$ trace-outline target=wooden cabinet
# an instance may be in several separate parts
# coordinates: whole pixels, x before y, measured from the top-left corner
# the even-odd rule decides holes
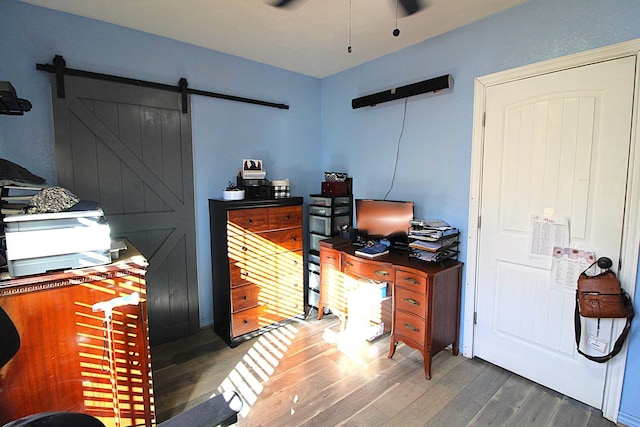
[[[462,262],[450,261],[444,264],[427,263],[411,258],[405,253],[393,253],[371,260],[354,255],[355,248],[342,239],[333,238],[320,242],[320,268],[321,293],[318,311],[318,319],[322,317],[324,308],[328,308],[346,322],[349,316],[349,293],[354,291],[362,281],[376,284],[387,283],[386,296],[380,299],[380,320],[384,326],[382,333],[391,331],[389,358],[393,357],[397,345],[401,342],[421,352],[424,361],[425,377],[431,379],[431,359],[439,352],[451,344],[453,354],[458,355],[460,316],[460,302]],[[388,317],[385,317],[385,301],[393,302]]]
[[[284,199],[229,201],[211,199],[209,203],[210,211],[214,316],[214,330],[231,347],[259,332],[262,328],[287,319],[304,315],[304,293],[302,207],[302,197]]]
[[[155,420],[148,334],[147,305],[145,275],[147,262],[134,248],[130,247],[116,261],[108,265],[55,273],[0,280],[0,306],[4,309],[20,335],[20,346],[17,352],[0,370],[0,425],[34,413],[54,411],[82,412],[98,418],[107,426],[122,425],[154,425]],[[122,296],[130,295],[135,292],[140,294],[140,304],[114,308],[112,314],[112,343],[115,354],[114,365],[110,367],[106,331],[103,311],[92,312],[93,304]]]

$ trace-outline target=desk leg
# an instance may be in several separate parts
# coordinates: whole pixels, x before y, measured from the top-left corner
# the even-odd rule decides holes
[[[424,366],[425,376],[427,380],[431,380],[431,358],[429,354],[428,355],[426,351],[422,351],[423,358],[424,362]]]
[[[392,358],[395,353],[398,342],[395,339],[395,338],[394,334],[391,334],[390,339],[390,350],[388,356],[388,358]]]

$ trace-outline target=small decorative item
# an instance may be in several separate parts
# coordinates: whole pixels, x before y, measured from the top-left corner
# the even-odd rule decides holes
[[[265,179],[266,174],[266,170],[263,169],[263,161],[258,159],[243,159],[243,167],[240,172],[240,176],[244,179]]]
[[[283,179],[281,180],[275,180],[271,182],[273,189],[273,194],[275,199],[282,198],[290,198],[290,183],[288,179]]]
[[[245,196],[245,190],[239,189],[236,185],[229,181],[227,188],[223,192],[223,200],[243,200]]]
[[[324,172],[326,182],[345,182],[347,178],[347,173],[339,172]]]
[[[262,160],[252,159],[244,159],[243,162],[243,170],[247,170],[258,171],[262,170]]]

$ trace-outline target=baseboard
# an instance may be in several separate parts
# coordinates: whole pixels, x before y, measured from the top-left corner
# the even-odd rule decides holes
[[[640,427],[640,417],[635,416],[631,415],[620,412],[618,414],[618,425],[622,425],[628,427]]]

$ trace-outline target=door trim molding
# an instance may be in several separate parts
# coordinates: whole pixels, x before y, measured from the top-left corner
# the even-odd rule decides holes
[[[463,353],[467,357],[474,357],[474,315],[476,308],[478,245],[478,227],[480,222],[482,163],[486,93],[488,87],[513,81],[618,58],[632,56],[636,57],[636,69],[640,71],[640,39],[629,41],[562,57],[493,74],[476,78],[474,85],[474,96],[471,173],[468,226],[468,251],[466,263],[467,270],[465,287]],[[636,146],[640,138],[640,72],[636,71],[635,81],[635,91],[631,129],[631,135],[627,184],[627,197],[625,205],[621,254],[623,265],[618,274],[621,283],[633,298],[635,291],[639,251],[637,243],[640,239],[640,147]],[[603,402],[602,412],[605,418],[617,422],[623,384],[628,344],[626,342],[619,356],[608,362]],[[617,328],[613,334],[619,334],[623,326],[622,322],[616,322]]]

